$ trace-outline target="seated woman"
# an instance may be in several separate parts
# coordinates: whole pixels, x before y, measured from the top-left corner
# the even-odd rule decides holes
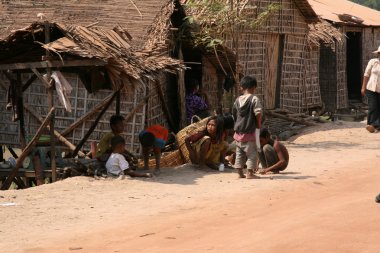
[[[207,95],[200,91],[198,82],[194,79],[192,79],[187,83],[186,90],[186,115],[187,123],[190,124],[193,116],[195,115],[202,119],[203,118],[207,117],[210,115],[208,110],[209,108],[207,99]]]
[[[223,126],[224,122],[222,117],[215,116],[208,118],[206,125],[206,129],[203,131],[194,134],[185,138],[185,144],[189,152],[191,162],[194,164],[201,165],[201,166],[206,165],[213,169],[218,169],[219,163],[224,163],[224,159],[228,144],[224,140],[224,128]]]

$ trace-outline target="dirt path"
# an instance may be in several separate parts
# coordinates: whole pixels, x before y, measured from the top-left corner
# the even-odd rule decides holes
[[[380,204],[375,203],[374,198],[380,191],[380,134],[367,134],[360,123],[335,123],[321,126],[317,129],[310,129],[287,144],[290,150],[291,162],[286,174],[255,180],[238,180],[233,172],[219,173],[198,171],[188,165],[179,168],[164,170],[162,176],[155,180],[102,181],[79,177],[52,184],[21,191],[0,192],[0,203],[11,202],[17,206],[0,207],[0,248],[12,252],[226,252],[380,252]]]

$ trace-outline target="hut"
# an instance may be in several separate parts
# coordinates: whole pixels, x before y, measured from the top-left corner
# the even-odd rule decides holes
[[[139,152],[139,147],[136,134],[147,125],[160,124],[170,127],[174,124],[170,119],[167,108],[164,94],[166,87],[162,85],[166,78],[163,70],[169,70],[171,63],[178,62],[170,58],[160,56],[160,49],[153,44],[143,50],[136,50],[143,40],[147,30],[157,13],[161,12],[161,7],[172,8],[168,0],[162,1],[142,1],[135,3],[131,1],[103,1],[99,2],[87,1],[82,2],[65,0],[57,2],[47,1],[23,1],[0,2],[0,29],[1,51],[0,62],[3,66],[0,76],[1,85],[6,88],[9,86],[9,79],[17,79],[16,76],[11,77],[6,72],[7,68],[15,68],[9,64],[44,61],[53,59],[58,63],[54,65],[39,64],[36,68],[48,67],[65,68],[63,72],[66,78],[73,87],[73,91],[69,98],[72,105],[72,113],[65,112],[59,104],[55,103],[58,107],[55,116],[56,130],[63,133],[70,142],[76,145],[81,141],[95,120],[95,115],[101,108],[100,104],[104,103],[113,95],[112,87],[115,91],[122,86],[130,88],[121,92],[120,98],[115,101],[100,120],[92,135],[87,139],[96,141],[109,126],[108,122],[110,115],[117,113],[127,116],[131,110],[135,113],[126,126],[126,139],[129,149],[134,152]],[[104,56],[109,52],[99,52],[97,47],[89,42],[79,51],[70,43],[61,43],[63,39],[71,41],[79,35],[86,40],[87,32],[107,45],[116,58],[114,50],[118,50],[122,47],[133,54],[126,53],[123,58],[131,57],[131,62],[122,64],[119,69],[126,68],[121,80],[104,84],[113,73],[107,68],[109,57]],[[41,116],[45,116],[47,112],[46,92],[42,81],[29,69],[19,71],[22,84],[33,79],[33,85],[24,91],[24,99],[30,108],[38,109]],[[5,110],[6,103],[5,99],[0,101],[1,120],[5,123],[0,127],[0,143],[15,146],[20,146],[20,131],[18,122],[12,122],[11,112]],[[44,27],[40,25],[43,20],[51,20],[51,43],[43,48],[33,40],[46,45],[44,36],[36,37],[35,34],[43,34]],[[69,69],[63,55],[68,55],[92,62],[91,67],[73,65]],[[25,120],[26,135],[31,135],[40,124],[27,114]],[[123,44],[119,45],[113,38],[115,32],[121,39]],[[2,88],[0,92],[2,97],[6,98],[6,91]],[[36,54],[31,56],[30,47],[36,50]],[[45,57],[45,49],[51,52],[49,57]],[[90,87],[93,80],[98,80],[94,87]],[[84,146],[89,149],[89,141]],[[30,25],[35,19],[39,21]],[[135,66],[131,69],[127,68],[131,65]],[[113,34],[108,37],[103,34]],[[160,57],[167,60],[160,61]],[[153,71],[148,70],[151,66]],[[128,31],[124,30],[127,26]]]
[[[186,75],[199,80],[203,88],[209,95],[212,109],[218,112],[228,111],[235,96],[234,89],[227,91],[224,86],[236,72],[236,62],[240,63],[240,75],[255,75],[258,81],[258,88],[257,93],[263,102],[265,109],[269,110],[278,108],[297,113],[323,107],[320,90],[319,79],[319,54],[315,48],[319,48],[320,44],[335,45],[336,41],[340,41],[342,34],[328,23],[321,21],[307,0],[250,0],[245,3],[258,7],[250,9],[247,16],[253,19],[257,18],[261,12],[266,11],[268,6],[273,3],[280,5],[280,11],[276,12],[257,30],[242,28],[239,32],[238,46],[234,46],[231,38],[225,37],[226,44],[222,47],[217,47],[215,51],[208,51],[200,46],[195,46],[190,43],[179,43],[178,37],[184,33],[182,29],[184,18],[192,15],[194,10],[186,8],[186,1],[175,1],[176,6],[174,12],[159,17],[156,22],[157,26],[152,28],[147,41],[155,41],[159,39],[163,44],[171,42],[168,46],[172,49],[172,56],[183,60],[188,68],[183,77],[173,82],[167,92],[174,91],[178,95],[177,107],[173,106],[172,116],[177,114],[176,118],[183,121],[184,117],[184,110],[183,110]],[[171,23],[171,29],[161,29],[164,20],[170,18]],[[158,33],[165,30],[166,32]]]
[[[319,75],[322,100],[326,106],[326,109],[332,112],[347,108],[351,105],[360,102],[362,99],[360,92],[363,73],[368,62],[373,56],[372,52],[380,45],[380,12],[347,0],[336,0],[332,1],[326,0],[308,0],[315,13],[338,29],[346,36],[343,42],[338,44],[333,48],[322,46],[318,52],[319,58]]]

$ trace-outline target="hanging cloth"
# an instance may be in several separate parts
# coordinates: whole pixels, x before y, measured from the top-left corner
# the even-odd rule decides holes
[[[60,71],[53,71],[51,77],[52,78],[53,78],[55,82],[55,86],[58,96],[60,103],[65,107],[66,111],[71,112],[71,105],[69,97],[71,93],[72,89],[72,87],[65,77],[64,77]]]

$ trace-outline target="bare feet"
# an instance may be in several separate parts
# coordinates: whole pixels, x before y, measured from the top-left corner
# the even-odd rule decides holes
[[[366,128],[367,131],[371,133],[374,133],[375,131],[375,127],[371,125],[367,125]]]
[[[250,179],[257,179],[261,177],[256,176],[253,171],[252,169],[248,169],[247,172],[247,177],[245,178]]]
[[[246,178],[246,176],[244,174],[243,169],[237,169],[238,171],[239,178]]]

